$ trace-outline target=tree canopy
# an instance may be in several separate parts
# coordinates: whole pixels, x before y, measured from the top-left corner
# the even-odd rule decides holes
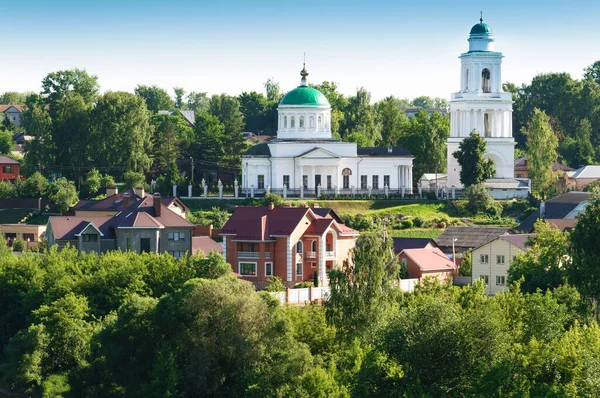
[[[458,162],[461,167],[460,174],[461,183],[467,187],[482,183],[495,175],[494,162],[490,159],[486,159],[483,157],[486,152],[486,144],[484,140],[477,131],[473,131],[468,138],[465,138],[459,145],[459,150],[453,153]]]

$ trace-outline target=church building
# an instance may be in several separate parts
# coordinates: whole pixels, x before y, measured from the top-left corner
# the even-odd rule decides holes
[[[341,141],[332,137],[331,126],[331,106],[325,96],[319,91],[309,86],[307,82],[308,73],[304,67],[301,72],[301,84],[283,97],[278,107],[278,124],[277,137],[267,142],[254,145],[242,157],[242,189],[265,193],[267,189],[280,193],[285,186],[289,195],[297,195],[301,192],[307,195],[315,195],[318,191],[323,194],[382,193],[387,189],[391,192],[412,193],[413,186],[412,165],[414,157],[402,147],[377,147],[361,148],[355,143]]]
[[[487,152],[483,157],[494,161],[496,176],[486,182],[486,185],[496,199],[527,196],[530,182],[526,179],[514,179],[514,151],[515,143],[512,133],[512,93],[503,92],[502,83],[501,66],[503,54],[494,50],[494,35],[490,27],[481,20],[471,28],[469,39],[469,51],[460,55],[461,67],[460,91],[452,94],[450,105],[451,123],[450,136],[447,142],[447,188],[461,188],[460,175],[460,167],[453,153],[459,149],[459,144],[474,130],[484,137],[487,147]]]

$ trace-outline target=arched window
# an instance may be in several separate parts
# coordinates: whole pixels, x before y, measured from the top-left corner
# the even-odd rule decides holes
[[[309,126],[310,128],[314,128],[314,117],[312,116],[310,116],[309,121]]]
[[[290,122],[290,126],[291,128],[295,128],[295,117],[293,116],[291,116]]]
[[[284,126],[282,127],[287,128],[287,116],[284,116]]]
[[[296,245],[296,253],[298,254],[302,254],[303,252],[303,246],[302,241],[298,241]]]
[[[490,119],[490,115],[487,113],[485,113],[484,116],[484,132],[485,137],[491,137],[492,135],[491,130]]]
[[[313,240],[311,246],[311,250],[312,252],[316,252],[317,250],[317,244],[316,240]]]
[[[466,70],[465,81],[465,91],[468,91],[469,89],[469,69]]]
[[[485,93],[489,93],[491,92],[490,81],[490,73],[489,69],[485,68],[482,72],[482,91]]]
[[[300,116],[299,121],[299,128],[304,128],[305,126],[304,120],[304,116]]]
[[[317,122],[317,126],[320,130],[322,123],[322,117],[320,116],[318,116]]]

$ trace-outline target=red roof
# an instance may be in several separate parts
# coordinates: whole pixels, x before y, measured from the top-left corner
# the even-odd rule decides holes
[[[8,105],[2,104],[4,105],[0,105],[0,112],[3,113],[9,109],[9,108],[13,107],[22,113],[24,110],[24,105]]]
[[[119,193],[100,200],[81,200],[72,208],[75,210],[98,211],[118,211],[125,208],[124,196],[126,192],[130,198],[130,203],[143,198],[137,195],[134,189],[131,188]],[[186,206],[176,197],[161,197],[161,201],[163,205],[168,206],[175,202],[176,202],[178,206],[183,208],[184,212],[188,210]],[[153,196],[149,193],[145,192],[144,198]]]
[[[3,165],[20,165],[20,162],[9,157],[2,155],[0,155],[0,164]]]
[[[55,240],[75,240],[78,238],[74,235],[81,233],[90,223],[103,234],[106,238],[110,238],[114,237],[110,228],[111,217],[106,216],[88,217],[58,216],[51,216],[49,219],[49,223]]]
[[[221,254],[223,253],[223,247],[218,243],[213,240],[207,236],[193,236],[192,239],[192,254],[198,254],[199,251],[203,252],[206,255],[211,252],[215,252]]]
[[[456,269],[455,264],[438,248],[427,249],[423,248],[424,249],[406,249],[401,252],[404,253],[413,260],[420,270],[427,272],[436,271],[452,271]]]
[[[323,235],[330,226],[334,221],[333,219],[320,218],[312,221],[311,225],[309,227],[305,232],[304,235],[312,235],[319,236]]]

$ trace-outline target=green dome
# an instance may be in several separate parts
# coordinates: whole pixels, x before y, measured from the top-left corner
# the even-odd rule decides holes
[[[331,107],[326,97],[319,91],[311,87],[307,86],[299,86],[286,94],[281,101],[279,105],[291,105],[311,107]]]
[[[479,23],[473,26],[470,32],[471,35],[491,35],[493,34],[491,29],[490,26],[482,22]]]

